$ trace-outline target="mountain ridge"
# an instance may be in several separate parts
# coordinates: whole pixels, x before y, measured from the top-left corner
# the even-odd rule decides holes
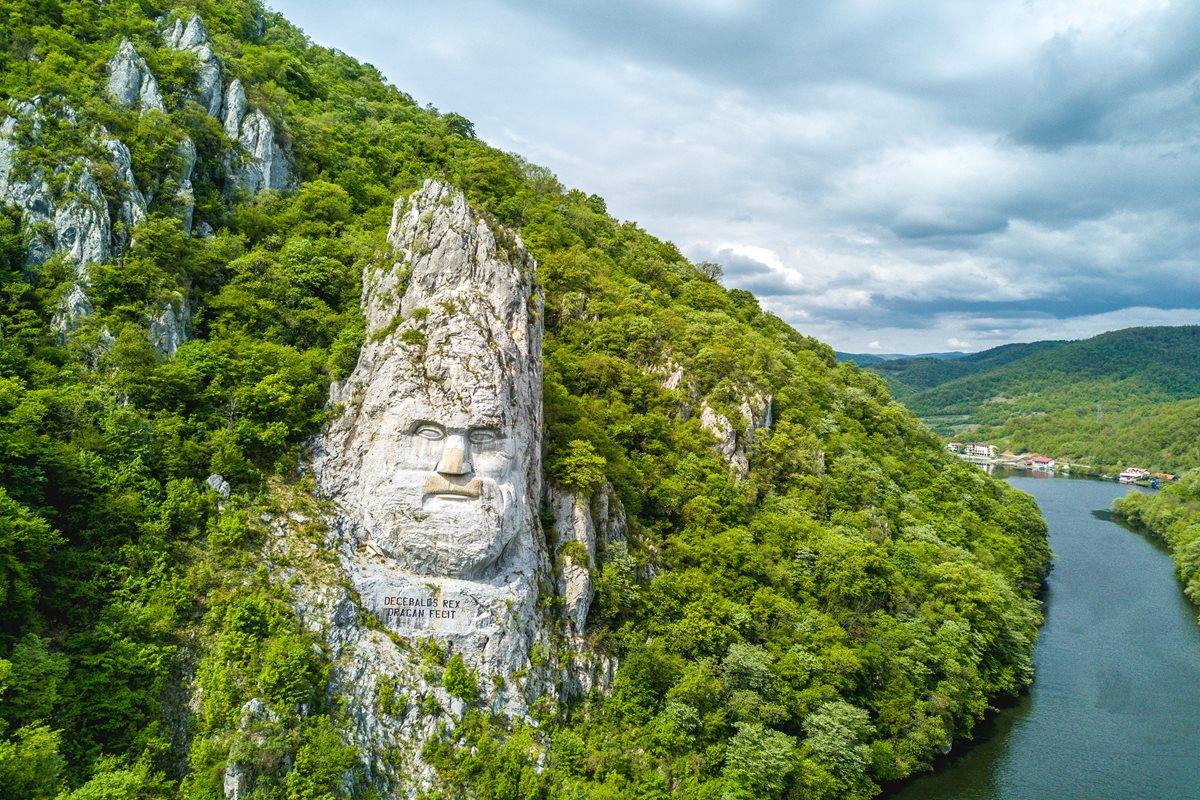
[[[1095,468],[1111,468],[1137,461],[1164,471],[1177,471],[1200,464],[1191,442],[1189,413],[1200,393],[1200,375],[1194,368],[1200,361],[1200,327],[1194,326],[1131,327],[1082,340],[1009,345],[942,365],[917,362],[889,362],[868,367],[886,376],[898,397],[942,434],[977,437],[1020,451],[1033,450],[1091,463]]]

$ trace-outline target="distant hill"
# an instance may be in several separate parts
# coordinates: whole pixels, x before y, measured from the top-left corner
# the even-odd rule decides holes
[[[937,360],[949,360],[958,359],[970,355],[959,351],[952,352],[928,353],[915,355],[903,354],[858,354],[839,352],[835,352],[836,359],[841,362],[852,362],[864,367],[888,361],[924,359]]]
[[[1010,344],[971,354],[961,354],[957,357],[949,358],[930,355],[905,357],[870,365],[873,369],[886,377],[897,395],[902,397],[923,389],[929,389],[957,379],[995,369],[1041,351],[1056,348],[1069,342],[1063,341],[1042,341],[1031,343]]]
[[[947,362],[924,359],[882,362],[868,367],[886,377],[897,395],[933,429],[944,436],[971,433],[971,437],[1016,450],[1038,450],[1061,458],[1086,459],[1096,465],[1113,466],[1136,462],[1149,467],[1174,470],[1200,465],[1200,449],[1195,446],[1200,427],[1196,419],[1200,406],[1200,326],[1131,328],[1079,341],[1048,341],[1004,346]]]
[[[854,354],[835,351],[835,357],[838,362],[854,363],[860,366],[865,367],[879,363],[887,359],[883,356],[874,354]]]

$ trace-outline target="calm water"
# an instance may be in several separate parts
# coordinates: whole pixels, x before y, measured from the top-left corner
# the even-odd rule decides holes
[[[1116,484],[1098,481],[1017,477],[1008,482],[1036,498],[1049,525],[1049,539],[1057,558],[1046,591],[1046,620],[1036,651],[1037,677],[1028,696],[981,727],[975,745],[947,763],[939,773],[918,779],[893,796],[894,800],[1177,800],[1200,799],[1200,626],[1174,575],[1172,561],[1163,546],[1108,519],[1106,509],[1128,490]]]

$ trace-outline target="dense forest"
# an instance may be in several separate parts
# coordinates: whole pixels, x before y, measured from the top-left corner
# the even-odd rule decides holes
[[[303,468],[307,444],[327,419],[328,386],[352,370],[363,335],[360,276],[382,248],[393,202],[432,176],[452,184],[528,244],[545,290],[546,473],[585,493],[610,482],[629,514],[630,545],[604,554],[589,628],[593,646],[621,660],[613,688],[516,724],[471,708],[422,756],[439,771],[428,797],[534,798],[869,797],[883,784],[925,768],[954,739],[968,736],[994,697],[1012,696],[1030,681],[1048,547],[1034,502],[942,452],[939,442],[887,394],[885,382],[764,312],[750,293],[722,288],[713,265],[691,265],[674,246],[609,216],[602,198],[563,187],[549,171],[479,142],[467,118],[418,105],[369,66],[314,44],[285,20],[247,0],[67,2],[63,0],[1,0],[0,97],[14,103],[40,98],[41,118],[9,128],[10,182],[42,175],[65,204],[84,164],[107,199],[129,189],[96,131],[122,141],[148,205],[120,254],[85,266],[92,311],[67,336],[54,321],[77,278],[66,254],[31,260],[31,243],[45,233],[16,202],[0,214],[0,797],[29,798],[220,798],[234,757],[255,763],[251,798],[372,797],[373,788],[355,779],[359,753],[346,744],[321,642],[299,622],[288,587],[271,580],[262,547],[270,519],[300,507],[317,526],[321,512]],[[162,46],[164,29],[198,12],[223,66],[278,129],[300,180],[284,192],[240,190],[229,178],[243,152],[194,96],[200,70],[195,53]],[[679,413],[694,395],[731,410],[752,390],[774,396],[774,424],[755,436],[749,476],[739,481],[695,418]],[[157,78],[164,109],[119,108],[107,94],[108,62],[128,38]],[[147,331],[159,308],[182,295],[195,313],[186,342],[164,355]],[[428,647],[429,670],[467,702],[475,692],[461,661]],[[186,216],[180,209],[185,138],[197,153]],[[686,388],[664,388],[667,364],[687,373]],[[223,475],[229,496],[205,481]],[[387,709],[405,686],[378,700]]]
[[[1196,414],[1200,380],[1194,364],[1200,363],[1200,327],[1129,328],[1074,342],[1049,341],[1004,346],[948,361],[922,359],[883,361],[868,367],[887,378],[891,391],[941,435],[979,439],[1016,452],[1035,451],[1109,471],[1131,465],[1175,472],[1200,465],[1200,418]]]
[[[887,378],[894,395],[901,400],[920,391],[933,388],[957,379],[991,371],[1035,353],[1051,349],[1068,343],[1064,341],[1042,341],[1031,343],[1021,343],[1004,345],[976,353],[972,353],[953,358],[916,357],[876,361],[865,365]]]

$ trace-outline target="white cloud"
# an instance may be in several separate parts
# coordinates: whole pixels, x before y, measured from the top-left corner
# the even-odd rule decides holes
[[[837,4],[797,4],[774,0],[720,0],[549,4],[525,0],[462,0],[393,6],[349,0],[337,9],[314,0],[285,0],[275,5],[316,39],[371,62],[414,98],[471,117],[482,139],[553,169],[566,184],[605,196],[611,213],[676,243],[690,258],[721,261],[726,284],[759,292],[766,308],[845,351],[881,341],[903,352],[938,350],[951,338],[981,347],[1093,328],[1097,324],[1153,324],[1153,320],[1186,318],[1200,300],[1200,190],[1200,118],[1195,113],[1200,83],[1200,6],[1155,0],[929,2],[853,0]]]

